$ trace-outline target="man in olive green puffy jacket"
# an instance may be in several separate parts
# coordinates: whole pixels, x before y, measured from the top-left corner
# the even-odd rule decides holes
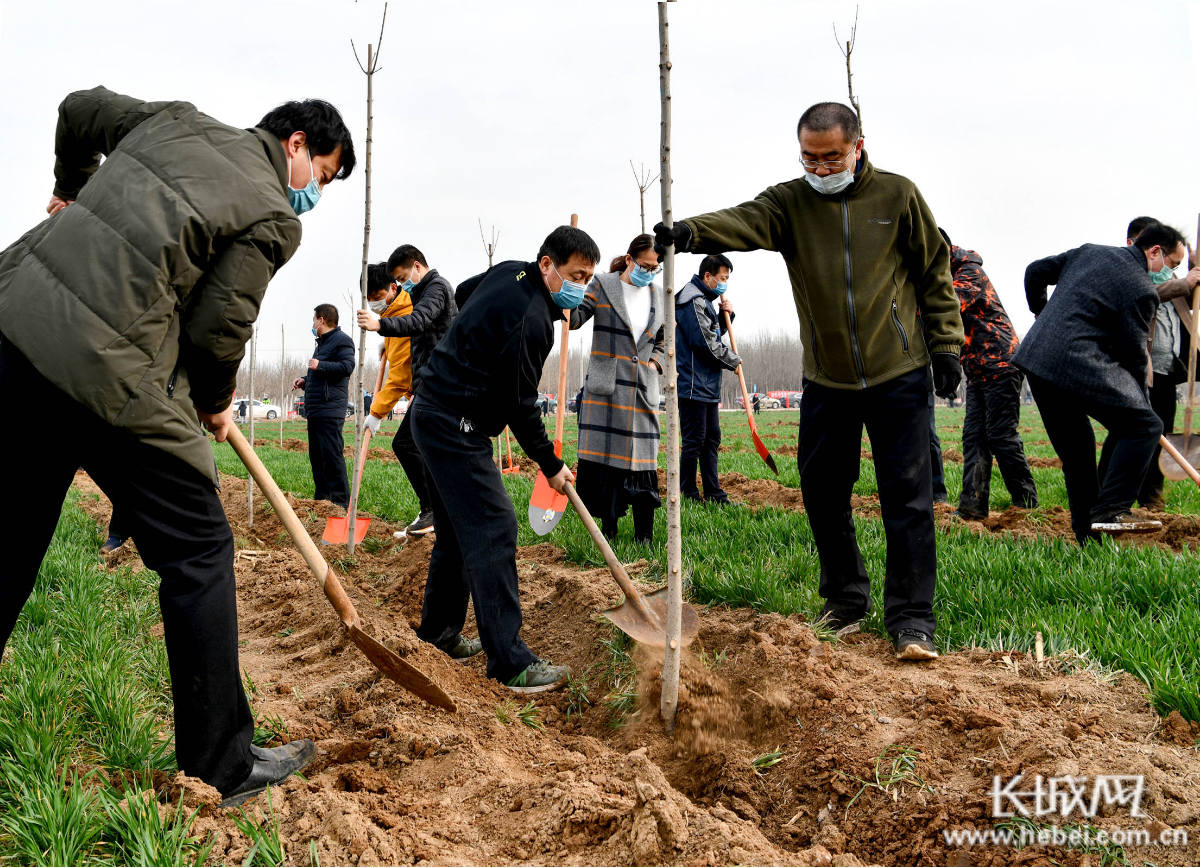
[[[852,633],[871,607],[869,581],[856,540],[850,496],[859,474],[860,442],[864,424],[872,445],[887,544],[884,621],[901,659],[935,659],[933,602],[936,568],[928,423],[930,387],[943,397],[955,393],[962,376],[958,358],[964,334],[949,265],[949,250],[928,207],[911,180],[875,168],[866,157],[855,111],[839,103],[818,103],[803,113],[798,126],[803,176],[772,187],[742,205],[655,227],[657,243],[700,254],[762,249],[780,252],[787,264],[804,344],[804,377],[798,455],[803,496],[821,562],[820,592],[825,601],[823,616],[837,630]]]
[[[77,466],[85,468],[118,509],[146,565],[160,574],[160,601],[173,688],[176,753],[181,770],[216,786],[233,804],[290,775],[313,756],[312,743],[302,740],[270,751],[252,747],[253,721],[239,676],[233,537],[216,491],[216,466],[202,424],[223,441],[231,425],[235,376],[268,282],[296,251],[302,234],[298,215],[318,202],[323,184],[350,174],[355,161],[351,136],[335,107],[319,101],[284,103],[249,130],[224,125],[185,102],[145,102],[100,88],[70,94],[58,108],[54,189],[46,219],[0,253],[0,399],[8,406],[54,406],[56,423],[34,427],[0,426],[0,453],[9,457],[8,482],[17,495],[0,507],[0,522],[23,530],[21,545],[9,547],[4,569],[6,593],[0,607],[0,648],[7,642],[34,582]]]

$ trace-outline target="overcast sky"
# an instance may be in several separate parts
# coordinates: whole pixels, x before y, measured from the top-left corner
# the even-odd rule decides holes
[[[1029,261],[1087,242],[1122,244],[1127,220],[1145,212],[1196,236],[1200,85],[1194,61],[1200,15],[1195,2],[924,2],[861,2],[854,70],[869,155],[876,166],[913,178],[954,242],[978,251],[1020,333],[1032,322],[1023,297],[1022,274]],[[659,122],[656,6],[652,0],[464,0],[436,2],[391,2],[375,89],[371,259],[381,260],[400,243],[414,243],[453,284],[487,267],[477,220],[500,231],[498,259],[532,259],[546,233],[576,212],[607,258],[622,253],[640,229],[637,190],[628,161],[657,170]],[[283,99],[321,97],[340,107],[353,131],[361,162],[348,182],[329,185],[316,210],[304,216],[304,244],[270,285],[259,320],[263,352],[278,348],[282,323],[292,349],[308,349],[311,307],[332,300],[348,319],[347,291],[356,293],[362,248],[366,83],[350,51],[376,40],[383,3],[378,1],[68,2],[0,2],[0,102],[9,166],[0,218],[0,246],[8,245],[42,218],[51,191],[56,107],[67,92],[99,85],[148,100],[183,99],[230,125],[248,127]],[[796,0],[681,0],[671,4],[674,204],[677,218],[739,203],[800,172],[795,127],[799,114],[814,101],[846,99],[845,70],[830,25],[847,37],[856,3]],[[785,267],[777,253],[736,254],[730,289],[741,331],[798,330]],[[658,184],[647,193],[648,227],[660,217]],[[687,255],[678,262],[684,281],[700,260]]]

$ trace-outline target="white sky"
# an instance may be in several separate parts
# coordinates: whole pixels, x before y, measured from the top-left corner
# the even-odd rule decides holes
[[[877,166],[912,177],[955,242],[978,251],[1020,333],[1030,325],[1021,279],[1029,261],[1087,242],[1122,244],[1127,220],[1143,212],[1175,224],[1194,239],[1197,213],[1200,73],[1193,64],[1200,24],[1197,2],[964,2],[864,0],[853,66],[870,157]],[[659,122],[656,10],[653,0],[463,0],[436,2],[391,2],[375,93],[372,261],[384,259],[400,243],[415,243],[454,285],[487,266],[476,218],[500,231],[498,259],[532,259],[542,238],[575,210],[607,258],[621,253],[639,230],[638,197],[628,160],[657,170]],[[317,208],[305,216],[302,248],[271,284],[261,314],[260,353],[278,348],[281,322],[292,350],[307,350],[312,306],[331,300],[348,316],[345,293],[356,292],[362,246],[366,82],[350,53],[351,36],[361,52],[378,34],[381,0],[209,0],[203,3],[75,2],[0,2],[0,105],[8,169],[0,218],[0,246],[8,245],[41,219],[51,191],[56,106],[66,93],[100,84],[147,100],[184,99],[226,123],[249,127],[280,100],[325,97],[342,110],[353,130],[361,161],[349,182],[330,185]],[[795,125],[802,110],[818,100],[846,100],[845,69],[831,32],[834,21],[845,39],[856,3],[837,0],[681,0],[671,4],[674,203],[677,218],[739,203],[799,173]],[[736,254],[730,292],[742,331],[798,330],[784,265],[777,253]],[[647,193],[648,227],[659,219],[658,184]],[[685,255],[678,264],[682,282],[700,260]]]

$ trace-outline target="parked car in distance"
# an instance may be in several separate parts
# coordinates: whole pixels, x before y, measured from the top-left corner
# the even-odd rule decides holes
[[[779,409],[782,405],[781,400],[768,394],[760,392],[750,393],[752,405],[755,395],[759,396],[760,409]],[[744,408],[744,404],[743,397],[736,397],[736,404],[738,408]]]
[[[280,411],[280,407],[276,405],[266,404],[257,400],[253,400],[253,411],[255,420],[262,419],[273,420],[279,417]],[[234,402],[233,408],[235,418],[244,418],[247,399],[240,399]]]
[[[558,401],[554,396],[548,393],[542,393],[537,400],[536,405],[543,416],[557,413]]]
[[[770,393],[774,396],[778,396],[781,401],[781,405],[786,408],[799,409],[802,392],[798,391],[784,391],[786,392]]]

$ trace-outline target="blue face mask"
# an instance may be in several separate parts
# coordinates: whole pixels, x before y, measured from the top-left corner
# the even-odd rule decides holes
[[[563,283],[560,291],[550,293],[557,306],[564,309],[576,309],[582,301],[586,288],[585,284],[564,279],[558,272],[556,268],[552,265],[555,274],[559,276]]]
[[[655,273],[645,269],[636,263],[630,278],[633,285],[639,287],[644,287],[652,283]]]
[[[287,193],[290,205],[298,216],[313,209],[321,197],[321,191],[312,166],[311,155],[309,156],[311,180],[303,190],[296,190],[290,186],[291,167],[291,159],[288,160],[288,182]]]
[[[1155,285],[1159,285],[1168,281],[1174,279],[1175,275],[1173,271],[1166,262],[1165,256],[1163,256],[1163,266],[1159,271],[1150,273],[1151,280]]]
[[[411,278],[411,271],[410,273],[410,278],[405,280],[401,286],[401,289],[407,292],[411,292],[411,290],[417,285]]]
[[[715,288],[710,290],[718,296],[723,295],[727,290],[728,286],[727,282],[718,282]]]
[[[312,335],[315,337],[318,337],[319,335],[317,328],[315,326],[311,328]]]

